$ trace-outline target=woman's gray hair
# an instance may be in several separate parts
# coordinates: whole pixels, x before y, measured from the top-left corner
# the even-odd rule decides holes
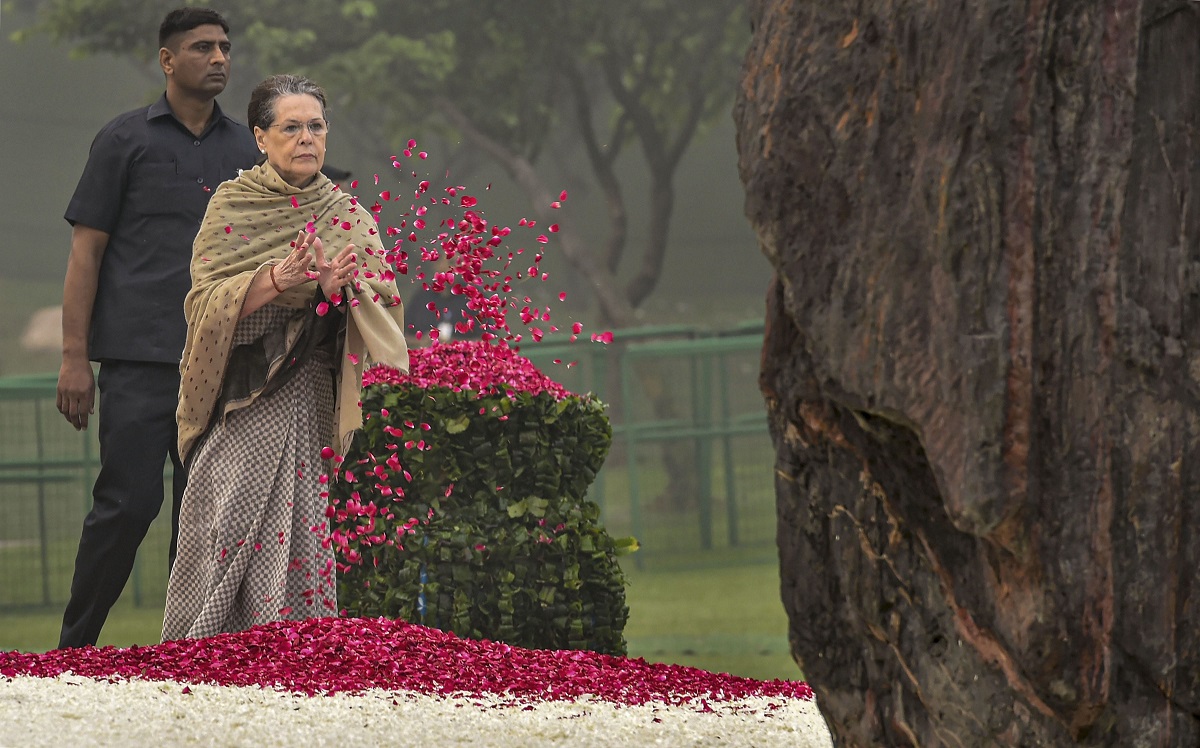
[[[248,124],[251,128],[258,127],[265,130],[274,124],[276,101],[285,96],[302,94],[314,96],[319,102],[324,116],[326,109],[326,96],[322,88],[310,79],[301,76],[286,74],[280,74],[268,77],[257,85],[251,95],[248,108]]]

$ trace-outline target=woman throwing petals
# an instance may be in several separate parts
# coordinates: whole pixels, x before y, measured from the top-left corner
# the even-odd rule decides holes
[[[342,453],[362,419],[359,398],[362,368],[367,359],[407,370],[402,307],[371,215],[321,174],[328,131],[324,93],[312,80],[280,74],[258,84],[251,97],[248,119],[266,162],[221,185],[212,198],[194,246],[191,270],[193,286],[185,302],[187,330],[178,413],[180,455],[191,471],[181,510],[179,548],[168,587],[162,639],[197,638],[277,620],[337,615],[334,560],[329,544],[321,476],[328,471],[321,452],[329,444]]]

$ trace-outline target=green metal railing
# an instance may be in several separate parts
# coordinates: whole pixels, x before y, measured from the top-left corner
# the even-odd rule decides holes
[[[521,352],[574,391],[592,392],[608,403],[615,441],[612,454],[589,494],[601,505],[605,523],[614,535],[631,534],[640,539],[642,550],[632,558],[639,567],[673,557],[693,565],[702,557],[725,558],[739,555],[737,549],[756,548],[774,553],[773,452],[767,430],[765,412],[756,381],[762,342],[761,320],[713,332],[686,326],[649,327],[616,332],[611,345],[531,346]],[[689,466],[695,475],[695,502],[681,507],[670,490],[671,476],[663,476],[665,461],[656,449],[691,447]],[[663,392],[648,394],[640,385],[647,381],[668,383]],[[574,377],[554,367],[556,362],[578,361]],[[675,412],[669,417],[654,415],[665,407]],[[646,484],[657,478],[658,497]],[[721,502],[725,510],[720,516],[714,514]]]
[[[655,361],[674,356],[688,360],[691,383],[691,417],[668,420],[640,421],[630,407],[626,409],[620,434],[628,451],[635,452],[642,443],[689,440],[694,443],[697,471],[700,544],[705,551],[713,546],[713,500],[712,469],[714,446],[720,445],[725,487],[728,545],[739,545],[736,474],[732,447],[734,436],[766,433],[765,412],[756,411],[733,414],[730,402],[727,357],[761,348],[761,335],[756,336],[720,337],[629,345],[621,358],[621,387],[624,404],[634,403],[633,386],[635,366],[640,361]],[[630,501],[635,513],[632,524],[635,537],[644,529],[639,510],[642,502],[637,461],[627,460]],[[712,403],[718,405],[714,414]]]
[[[614,435],[613,452],[589,493],[602,507],[604,521],[613,535],[636,535],[643,549],[632,557],[636,564],[698,565],[774,554],[773,452],[766,428],[764,407],[756,385],[762,336],[761,321],[728,330],[710,331],[684,326],[646,327],[615,332],[613,343],[538,344],[525,346],[521,353],[574,392],[593,392],[608,404]],[[65,604],[83,517],[90,506],[90,496],[99,461],[94,428],[77,433],[55,409],[55,374],[0,378],[0,608],[49,607]],[[155,522],[141,549],[128,592],[136,603],[159,604],[165,588],[170,506]],[[695,496],[675,496],[662,454],[669,448],[683,456]],[[169,464],[163,480],[169,495]],[[657,416],[666,409],[673,417]]]
[[[56,408],[56,374],[40,374],[0,378],[0,608],[45,607],[65,603],[83,519],[91,505],[91,488],[99,468],[99,449],[94,426],[86,431],[74,431]],[[162,539],[165,533],[169,543],[169,528],[158,522],[145,551],[138,554],[128,590],[136,605],[156,595],[159,586],[146,590],[144,567],[152,563],[165,570],[167,549]],[[169,463],[164,471],[164,486],[169,490],[172,472]]]
[[[47,606],[61,601],[63,589],[53,582],[61,576],[62,559],[58,558],[58,549],[65,544],[60,526],[71,523],[77,536],[94,469],[96,446],[89,433],[77,434],[58,413],[55,404],[55,378],[49,375],[6,378],[0,381],[0,558],[4,563],[0,586],[0,606]]]

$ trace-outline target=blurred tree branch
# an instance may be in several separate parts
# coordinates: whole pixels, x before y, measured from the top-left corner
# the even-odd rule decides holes
[[[420,4],[363,0],[331,4],[314,0],[263,0],[225,13],[234,26],[234,58],[248,57],[258,70],[300,72],[322,82],[339,110],[352,115],[354,139],[395,146],[414,133],[455,134],[501,166],[518,182],[535,211],[544,212],[549,194],[538,159],[551,137],[566,137],[582,145],[595,183],[604,197],[609,225],[604,239],[589,239],[564,231],[564,255],[589,281],[605,325],[629,325],[658,283],[664,264],[675,200],[674,180],[680,161],[698,133],[728,110],[749,31],[741,0],[607,0],[601,3],[548,0],[514,0],[483,6],[475,0],[428,0]],[[154,59],[158,23],[176,0],[50,0],[39,4],[39,25],[16,33],[22,39],[41,33],[71,44],[82,54],[107,52],[143,60]],[[625,186],[616,163],[630,142],[638,143],[649,175],[650,214],[635,269],[621,291],[616,280],[625,262],[630,232]]]

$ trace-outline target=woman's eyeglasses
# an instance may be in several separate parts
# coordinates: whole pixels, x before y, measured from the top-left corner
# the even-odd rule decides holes
[[[299,136],[303,129],[307,128],[308,132],[314,137],[322,137],[326,135],[328,131],[328,122],[318,119],[305,123],[289,122],[271,125],[268,127],[278,127],[283,135],[289,138],[293,138]]]

